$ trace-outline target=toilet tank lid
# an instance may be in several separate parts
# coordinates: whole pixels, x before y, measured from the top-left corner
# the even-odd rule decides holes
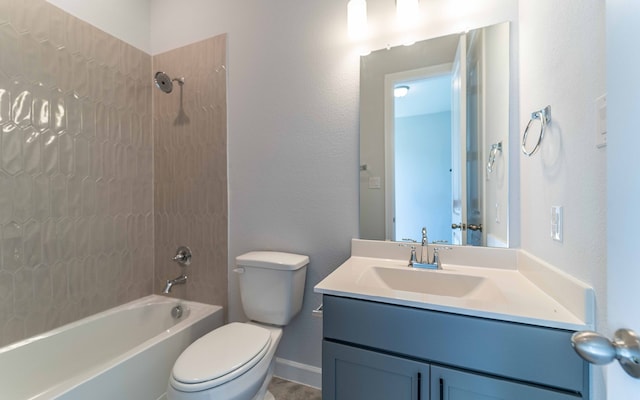
[[[309,256],[303,255],[273,251],[252,251],[236,257],[236,262],[237,266],[261,267],[264,268],[284,270],[296,270],[308,264],[309,262]]]

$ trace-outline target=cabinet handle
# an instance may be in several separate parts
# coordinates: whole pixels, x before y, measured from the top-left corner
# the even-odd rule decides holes
[[[441,377],[439,380],[439,388],[440,392],[439,396],[440,400],[444,400],[444,381]]]
[[[421,374],[422,373],[418,372],[417,379],[418,379],[417,386],[417,391],[418,393],[417,400],[421,400]]]

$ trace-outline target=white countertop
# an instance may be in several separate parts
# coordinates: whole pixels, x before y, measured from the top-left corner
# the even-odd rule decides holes
[[[443,270],[427,270],[408,267],[406,259],[394,258],[364,257],[361,247],[362,241],[354,244],[351,257],[315,287],[315,292],[324,294],[368,300],[425,309],[568,330],[593,329],[593,289],[569,277],[526,254],[520,255],[516,249],[490,249],[478,249],[476,266],[442,263]],[[393,274],[400,274],[406,279],[418,281],[433,279],[435,275],[417,275],[424,274],[454,275],[457,279],[462,275],[481,280],[482,284],[462,296],[435,295],[428,292],[397,290],[379,279],[372,269]],[[449,258],[457,262],[463,258],[467,264],[474,250],[460,247],[458,256],[443,255],[441,259]],[[494,269],[486,267],[493,260],[512,260],[517,264],[521,259],[522,271],[515,265],[500,265]],[[452,254],[457,252],[454,246]]]

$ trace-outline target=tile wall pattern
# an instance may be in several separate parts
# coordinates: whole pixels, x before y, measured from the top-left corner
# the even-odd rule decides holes
[[[193,253],[192,264],[186,268],[188,284],[173,287],[172,295],[183,298],[227,307],[227,148],[226,93],[226,35],[221,35],[161,54],[153,57],[153,75],[157,71],[163,71],[173,78],[184,77],[185,82],[182,88],[174,81],[173,93],[167,94],[157,89],[153,91],[154,112],[155,230],[155,244],[156,288],[163,288],[167,279],[178,277],[181,272],[180,267],[171,260],[179,244],[189,246]]]
[[[11,1],[0,0],[0,346],[50,329],[153,292],[153,148],[151,126],[151,57],[41,0]]]
[[[153,61],[162,70],[187,78],[181,98],[179,87],[169,96],[153,88],[152,57],[42,0],[0,0],[0,346],[5,345],[140,297],[163,290],[165,280],[179,275],[179,268],[169,260],[178,244],[187,244],[194,250],[194,261],[187,271],[190,281],[172,293],[185,299],[227,305],[226,82],[226,39],[225,35],[157,56]]]

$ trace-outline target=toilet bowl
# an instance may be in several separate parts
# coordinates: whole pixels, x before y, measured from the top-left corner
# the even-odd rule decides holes
[[[185,350],[175,363],[170,379],[167,396],[171,400],[203,400],[220,399],[231,400],[254,399],[258,400],[264,398],[267,386],[265,383],[267,376],[272,375],[274,355],[282,334],[282,328],[249,323],[231,323],[215,330],[196,341]]]
[[[167,392],[167,400],[260,400],[269,398],[267,388],[273,373],[275,352],[282,336],[282,328],[300,311],[308,257],[294,254],[274,252],[251,252],[236,258],[236,271],[239,275],[240,289],[243,307],[247,315],[252,321],[244,323],[235,322],[223,326],[205,335],[190,345],[176,360],[169,381]]]

